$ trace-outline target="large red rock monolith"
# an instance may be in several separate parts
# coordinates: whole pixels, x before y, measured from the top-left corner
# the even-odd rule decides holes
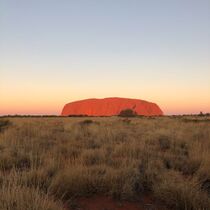
[[[94,99],[88,99],[77,101],[72,102],[65,105],[62,111],[61,115],[64,116],[77,115],[98,116],[112,116],[117,115],[123,110],[127,109],[131,109],[137,113],[138,115],[151,116],[156,116],[163,115],[162,111],[157,104],[138,99],[119,98],[115,97],[114,98]]]

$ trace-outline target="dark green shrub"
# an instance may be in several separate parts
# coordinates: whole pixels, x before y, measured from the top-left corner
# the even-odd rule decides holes
[[[94,123],[93,120],[87,119],[85,120],[80,122],[80,125],[88,125]]]
[[[5,119],[2,120],[1,118],[0,123],[0,132],[4,129],[10,125],[10,121],[8,120],[3,120]]]
[[[125,110],[121,110],[121,113],[120,111],[119,116],[124,117],[133,117],[137,116],[137,114],[134,110],[130,109],[123,109]]]
[[[171,143],[168,136],[162,135],[160,137],[159,135],[158,141],[159,139],[159,143],[161,150],[166,150],[170,148],[171,144]]]

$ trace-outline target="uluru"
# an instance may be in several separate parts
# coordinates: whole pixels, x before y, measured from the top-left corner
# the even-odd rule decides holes
[[[119,115],[119,114],[122,110],[131,109],[136,112],[137,115],[152,116],[158,116],[163,115],[163,112],[157,104],[143,100],[126,98],[113,97],[111,98],[95,99],[95,98],[76,101],[68,103],[64,106],[61,115],[64,116],[82,116],[80,115],[89,116],[112,116]]]

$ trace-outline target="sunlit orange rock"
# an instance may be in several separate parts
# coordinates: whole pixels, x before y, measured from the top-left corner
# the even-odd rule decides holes
[[[77,115],[98,116],[112,116],[117,115],[123,110],[127,109],[131,109],[135,111],[138,115],[150,116],[154,116],[163,115],[162,111],[157,104],[149,102],[143,100],[135,99],[121,98],[113,97],[115,98],[94,99],[88,99],[77,101],[72,102],[65,105],[63,109],[61,114],[62,116]]]

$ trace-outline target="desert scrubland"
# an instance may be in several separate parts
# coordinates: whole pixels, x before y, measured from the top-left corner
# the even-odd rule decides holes
[[[65,117],[35,117],[31,118],[9,117],[0,118],[0,210],[50,210],[81,209],[77,202],[78,198],[91,197],[97,195],[107,196],[119,201],[141,202],[141,198],[146,195],[151,196],[154,203],[153,210],[160,204],[169,209],[189,210],[210,209],[210,117],[185,116],[183,117],[136,117],[132,118],[112,117],[91,117],[87,118]]]

